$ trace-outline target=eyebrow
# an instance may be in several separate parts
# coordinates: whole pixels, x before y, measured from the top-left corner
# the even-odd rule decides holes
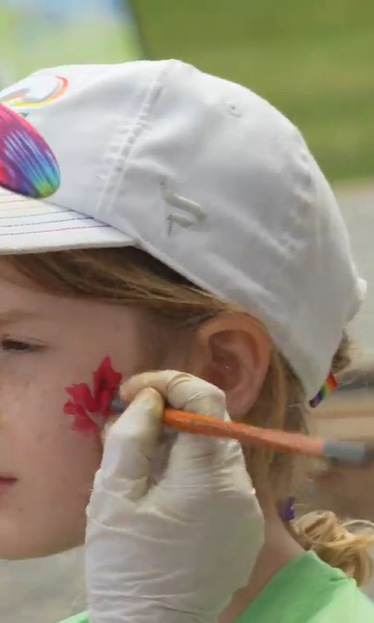
[[[7,311],[0,314],[0,326],[2,327],[19,322],[23,320],[33,319],[37,318],[41,318],[41,315],[35,312],[13,309]]]

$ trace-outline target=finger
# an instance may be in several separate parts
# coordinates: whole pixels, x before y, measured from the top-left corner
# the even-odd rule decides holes
[[[165,371],[144,373],[133,377],[123,384],[120,391],[122,400],[130,401],[143,389],[147,387],[151,387],[158,391],[167,401],[174,408],[203,415],[209,415],[216,418],[225,419],[226,412],[225,403],[225,396],[223,392],[215,386],[199,378],[183,372],[167,370]]]
[[[151,389],[141,391],[128,408],[112,426],[109,431],[105,442],[101,470],[101,477],[105,488],[118,493],[137,501],[146,493],[150,476],[152,458],[156,452],[162,429],[162,420],[164,405],[160,394]]]
[[[172,407],[199,414],[206,415],[221,419],[229,419],[225,407],[225,395],[220,389],[205,381],[189,374],[168,370],[170,371],[151,372],[139,375],[130,379],[123,387],[121,391],[123,399],[128,400],[144,386],[150,386],[160,392]],[[224,450],[223,446],[229,442],[223,442],[212,437],[184,433],[179,434],[171,451],[169,472],[175,468],[178,478],[181,470],[191,474],[197,470],[192,470],[193,464],[196,468],[198,460],[201,469],[205,469],[207,473],[212,462]]]
[[[116,421],[118,420],[118,416],[106,420],[104,427],[100,432],[101,440],[103,444],[104,444],[111,428]]]
[[[167,468],[165,472],[165,477],[170,483],[179,481],[180,486],[189,487],[194,485],[199,487],[212,485],[213,474],[219,472],[221,480],[225,476],[229,481],[234,471],[241,469],[249,478],[242,449],[238,441],[227,439],[218,439],[185,433],[181,433],[177,437],[171,449]]]

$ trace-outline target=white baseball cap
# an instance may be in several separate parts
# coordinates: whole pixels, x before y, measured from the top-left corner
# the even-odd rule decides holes
[[[244,87],[204,73],[178,60],[132,62],[115,65],[65,66],[40,71],[0,93],[0,101],[26,116],[55,152],[61,171],[61,187],[50,199],[34,201],[2,190],[0,197],[0,254],[17,254],[73,249],[137,246],[204,289],[242,307],[261,321],[302,382],[308,398],[312,398],[324,383],[347,322],[358,312],[367,284],[359,278],[351,254],[347,233],[333,193],[297,129],[268,103]]]

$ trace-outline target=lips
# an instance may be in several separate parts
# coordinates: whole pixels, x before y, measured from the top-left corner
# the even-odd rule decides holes
[[[17,482],[17,479],[11,476],[5,475],[1,475],[0,473],[0,487],[1,485],[5,486],[7,485],[9,486]]]
[[[0,499],[4,498],[12,489],[15,484],[17,483],[17,479],[13,477],[2,475],[4,476],[0,476]]]

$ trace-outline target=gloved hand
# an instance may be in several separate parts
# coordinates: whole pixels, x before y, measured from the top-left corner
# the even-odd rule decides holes
[[[227,417],[224,393],[208,383],[184,373],[164,371],[139,375],[122,387],[121,397],[131,405],[111,428],[106,438],[101,469],[97,472],[90,502],[87,511],[88,520],[86,538],[86,573],[90,623],[211,623],[222,612],[236,591],[247,583],[263,542],[263,519],[250,478],[246,470],[241,449],[237,442],[181,433],[177,435],[171,447],[166,467],[155,482],[152,472],[160,448],[162,433],[163,397],[171,407],[223,419]]]

